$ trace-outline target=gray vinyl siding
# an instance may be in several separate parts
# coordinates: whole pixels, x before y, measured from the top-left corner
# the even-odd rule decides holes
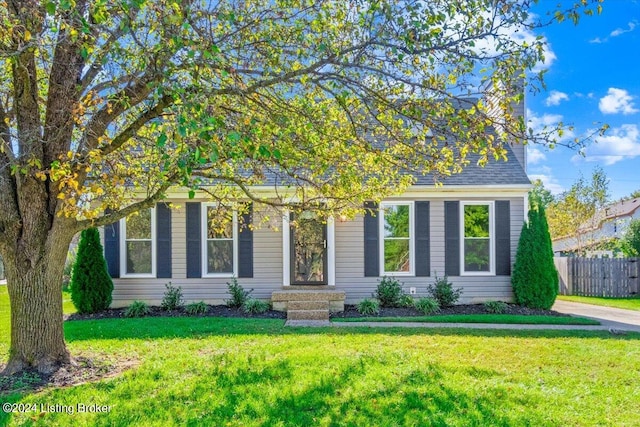
[[[152,305],[159,305],[168,282],[181,287],[186,302],[204,301],[210,304],[222,304],[228,297],[226,284],[231,278],[187,278],[186,243],[186,204],[173,202],[176,209],[172,210],[172,279],[138,278],[114,278],[113,307],[127,306],[135,300],[143,300]],[[351,221],[335,220],[335,253],[336,289],[346,291],[347,303],[354,303],[373,294],[380,277],[364,277],[364,221],[361,215]],[[282,222],[272,220],[271,224],[263,224],[253,231],[254,278],[238,278],[239,283],[247,289],[254,289],[252,296],[261,299],[270,299],[273,291],[282,289],[283,280],[282,237]],[[436,274],[443,277],[445,264],[444,249],[444,200],[424,198],[430,202],[430,277],[398,277],[404,283],[406,292],[411,287],[417,287],[417,296],[425,296],[427,284],[433,283]],[[497,299],[509,301],[513,298],[509,276],[484,276],[480,277],[456,276],[448,278],[455,286],[464,288],[460,302],[467,303]],[[511,252],[511,262],[513,263],[524,215],[524,198],[464,198],[460,200],[510,200]]]
[[[127,278],[113,279],[114,286],[112,307],[125,307],[135,300],[143,300],[152,305],[159,305],[166,289],[165,284],[170,282],[175,286],[182,286],[183,296],[186,302],[193,302],[204,301],[210,304],[222,304],[229,298],[226,284],[231,278],[186,278],[186,214],[185,203],[173,203],[177,208],[172,211],[172,240],[173,244],[172,259],[172,267],[173,277],[169,279],[139,278]],[[254,230],[254,278],[239,278],[237,282],[246,289],[255,289],[250,296],[261,299],[270,299],[272,291],[282,289],[282,236],[281,231],[275,231],[269,226],[275,224],[268,224]]]
[[[371,297],[379,281],[378,277],[364,277],[363,217],[357,217],[354,221],[336,222],[336,289],[346,291],[346,303],[354,303],[364,298]],[[444,200],[430,200],[431,273],[432,277],[415,277],[399,276],[398,279],[405,284],[405,291],[409,292],[409,287],[416,287],[417,297],[426,296],[426,287],[433,282],[436,274],[442,278],[445,268],[444,245],[445,240],[444,225]],[[509,276],[452,276],[448,279],[457,287],[464,288],[460,303],[473,303],[496,299],[511,301],[513,297]],[[509,200],[511,221],[511,262],[515,260],[518,239],[523,222],[524,210],[524,198],[501,199],[469,198],[460,201],[469,200],[479,201],[486,200]]]

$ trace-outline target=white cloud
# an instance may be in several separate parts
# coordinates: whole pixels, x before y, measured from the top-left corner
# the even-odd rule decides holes
[[[616,37],[621,35],[625,33],[632,32],[635,28],[637,23],[633,22],[629,22],[628,24],[628,28],[626,29],[618,28],[614,30],[610,33],[610,37]]]
[[[529,144],[527,147],[527,163],[530,165],[534,165],[546,160],[546,156],[544,152],[538,148],[533,147]]]
[[[537,34],[530,30],[527,25],[519,24],[509,24],[491,15],[491,12],[484,11],[483,18],[494,21],[497,29],[496,33],[502,38],[508,39],[521,46],[534,46],[540,43],[542,44],[544,60],[537,63],[532,69],[533,73],[548,69],[557,58],[550,45],[546,37]],[[498,54],[496,37],[486,37],[480,40],[475,40],[474,49],[484,55],[492,56]],[[452,19],[463,22],[468,18],[458,15]],[[536,16],[533,14],[528,17],[530,21],[535,20]]]
[[[589,39],[589,43],[593,43],[598,44],[609,42],[609,38],[616,37],[620,36],[620,35],[634,31],[637,26],[637,21],[633,21],[628,23],[628,27],[626,29],[622,28],[616,28],[615,30],[611,31],[608,37],[600,38],[601,37],[596,37],[590,40]]]
[[[547,173],[530,174],[528,175],[531,181],[534,182],[539,179],[541,180],[545,188],[551,192],[552,194],[557,195],[565,191],[565,190],[556,178],[552,175],[550,170],[548,168],[544,171]]]
[[[546,106],[555,106],[559,105],[562,101],[566,101],[569,100],[569,97],[566,93],[554,90],[550,91],[550,95],[546,98],[545,102]]]
[[[541,116],[536,115],[533,111],[527,109],[528,127],[532,129],[534,134],[540,136],[545,135],[549,139],[555,139],[556,144],[569,141],[575,138],[575,134],[574,131],[564,128],[561,136],[557,130],[554,130],[559,124],[563,122],[563,116],[558,114],[544,114]]]
[[[605,165],[611,165],[620,161],[634,158],[640,156],[640,130],[636,124],[625,124],[619,127],[610,129],[605,136],[597,138],[596,142],[588,147],[584,151],[585,157],[575,156],[572,160],[577,161],[583,159],[588,162],[599,162]]]
[[[617,88],[609,88],[608,94],[600,99],[599,106],[600,111],[605,114],[612,114],[621,113],[626,115],[635,113],[639,111],[638,109],[634,108],[633,98],[626,90]]]

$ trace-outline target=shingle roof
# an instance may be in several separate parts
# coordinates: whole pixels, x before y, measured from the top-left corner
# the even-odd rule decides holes
[[[447,177],[441,177],[439,180],[445,185],[495,185],[518,184],[529,184],[531,183],[526,173],[510,147],[506,144],[507,154],[507,161],[490,159],[488,163],[483,167],[478,165],[479,155],[474,153],[467,156],[470,163],[464,167],[461,173],[452,175]],[[417,185],[432,185],[434,182],[434,174],[428,174],[424,176],[420,175],[417,176]]]

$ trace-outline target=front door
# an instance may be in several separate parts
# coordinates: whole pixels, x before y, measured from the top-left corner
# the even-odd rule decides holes
[[[327,285],[327,226],[311,212],[303,212],[302,214],[295,216],[291,214],[290,228],[291,250],[291,285]]]

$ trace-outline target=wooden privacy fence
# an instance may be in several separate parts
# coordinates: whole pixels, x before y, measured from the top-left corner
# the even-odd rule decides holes
[[[555,257],[554,262],[559,274],[559,294],[564,295],[570,295],[604,297],[626,297],[639,294],[640,289],[639,284],[640,258],[599,258]]]

